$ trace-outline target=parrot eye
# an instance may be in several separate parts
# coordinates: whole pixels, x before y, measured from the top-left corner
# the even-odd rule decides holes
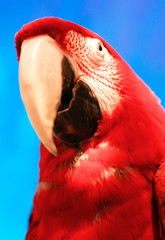
[[[102,42],[98,39],[90,39],[89,37],[88,42],[90,51],[90,55],[89,55],[93,63],[98,64],[98,65],[103,64],[106,58],[107,53],[108,53],[106,48],[104,46]]]
[[[97,54],[101,57],[103,58],[106,52],[104,47],[102,43],[102,42],[99,41],[97,45]]]
[[[99,45],[99,51],[102,51],[103,49],[102,45],[100,43]]]

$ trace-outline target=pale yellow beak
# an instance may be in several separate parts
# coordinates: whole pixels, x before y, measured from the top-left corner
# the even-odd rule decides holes
[[[19,74],[20,90],[23,101],[30,120],[38,136],[41,141],[47,148],[52,154],[57,155],[57,150],[53,140],[53,129],[54,123],[60,102],[61,98],[62,88],[62,70],[61,63],[64,56],[62,52],[55,42],[55,40],[47,35],[42,35],[40,36],[34,37],[24,41],[22,45],[21,52],[19,68]]]

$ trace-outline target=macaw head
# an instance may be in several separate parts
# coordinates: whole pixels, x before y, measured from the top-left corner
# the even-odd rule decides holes
[[[152,112],[149,106],[151,105],[156,108],[158,100],[148,87],[142,82],[129,66],[109,44],[98,35],[76,24],[56,18],[48,18],[44,19],[40,19],[32,23],[25,25],[22,29],[16,36],[16,46],[20,63],[19,66],[20,91],[28,114],[32,124],[38,135],[42,143],[47,147],[49,151],[56,155],[56,149],[53,138],[55,137],[66,143],[71,145],[91,139],[96,133],[99,127],[98,123],[104,120],[105,116],[110,117],[105,131],[110,131],[112,127],[118,124],[125,129],[130,123],[133,132],[135,126],[129,122],[134,121],[140,123],[142,128],[143,117],[147,117],[146,110],[149,107],[148,111]]]

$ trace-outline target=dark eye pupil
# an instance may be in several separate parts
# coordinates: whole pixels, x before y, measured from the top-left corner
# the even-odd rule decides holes
[[[99,51],[102,51],[103,49],[102,45],[99,45]]]

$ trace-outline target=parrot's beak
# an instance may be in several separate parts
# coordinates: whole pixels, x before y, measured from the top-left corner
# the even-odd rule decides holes
[[[101,113],[98,101],[91,89],[79,76],[76,69],[74,61],[68,58],[66,54],[53,38],[47,35],[39,35],[41,36],[33,37],[24,41],[21,48],[19,71],[20,89],[23,101],[30,120],[40,140],[53,155],[57,155],[57,150],[53,138],[53,136],[67,144],[77,144],[80,142],[88,140],[93,136],[97,129],[99,119],[101,119]]]
[[[57,155],[57,150],[53,140],[53,130],[54,124],[61,99],[62,89],[62,61],[64,57],[63,53],[57,45],[54,39],[45,34],[41,36],[35,37],[24,41],[22,45],[21,52],[19,69],[19,73],[20,89],[22,98],[27,112],[30,120],[35,130],[41,141],[47,148],[52,154]]]

